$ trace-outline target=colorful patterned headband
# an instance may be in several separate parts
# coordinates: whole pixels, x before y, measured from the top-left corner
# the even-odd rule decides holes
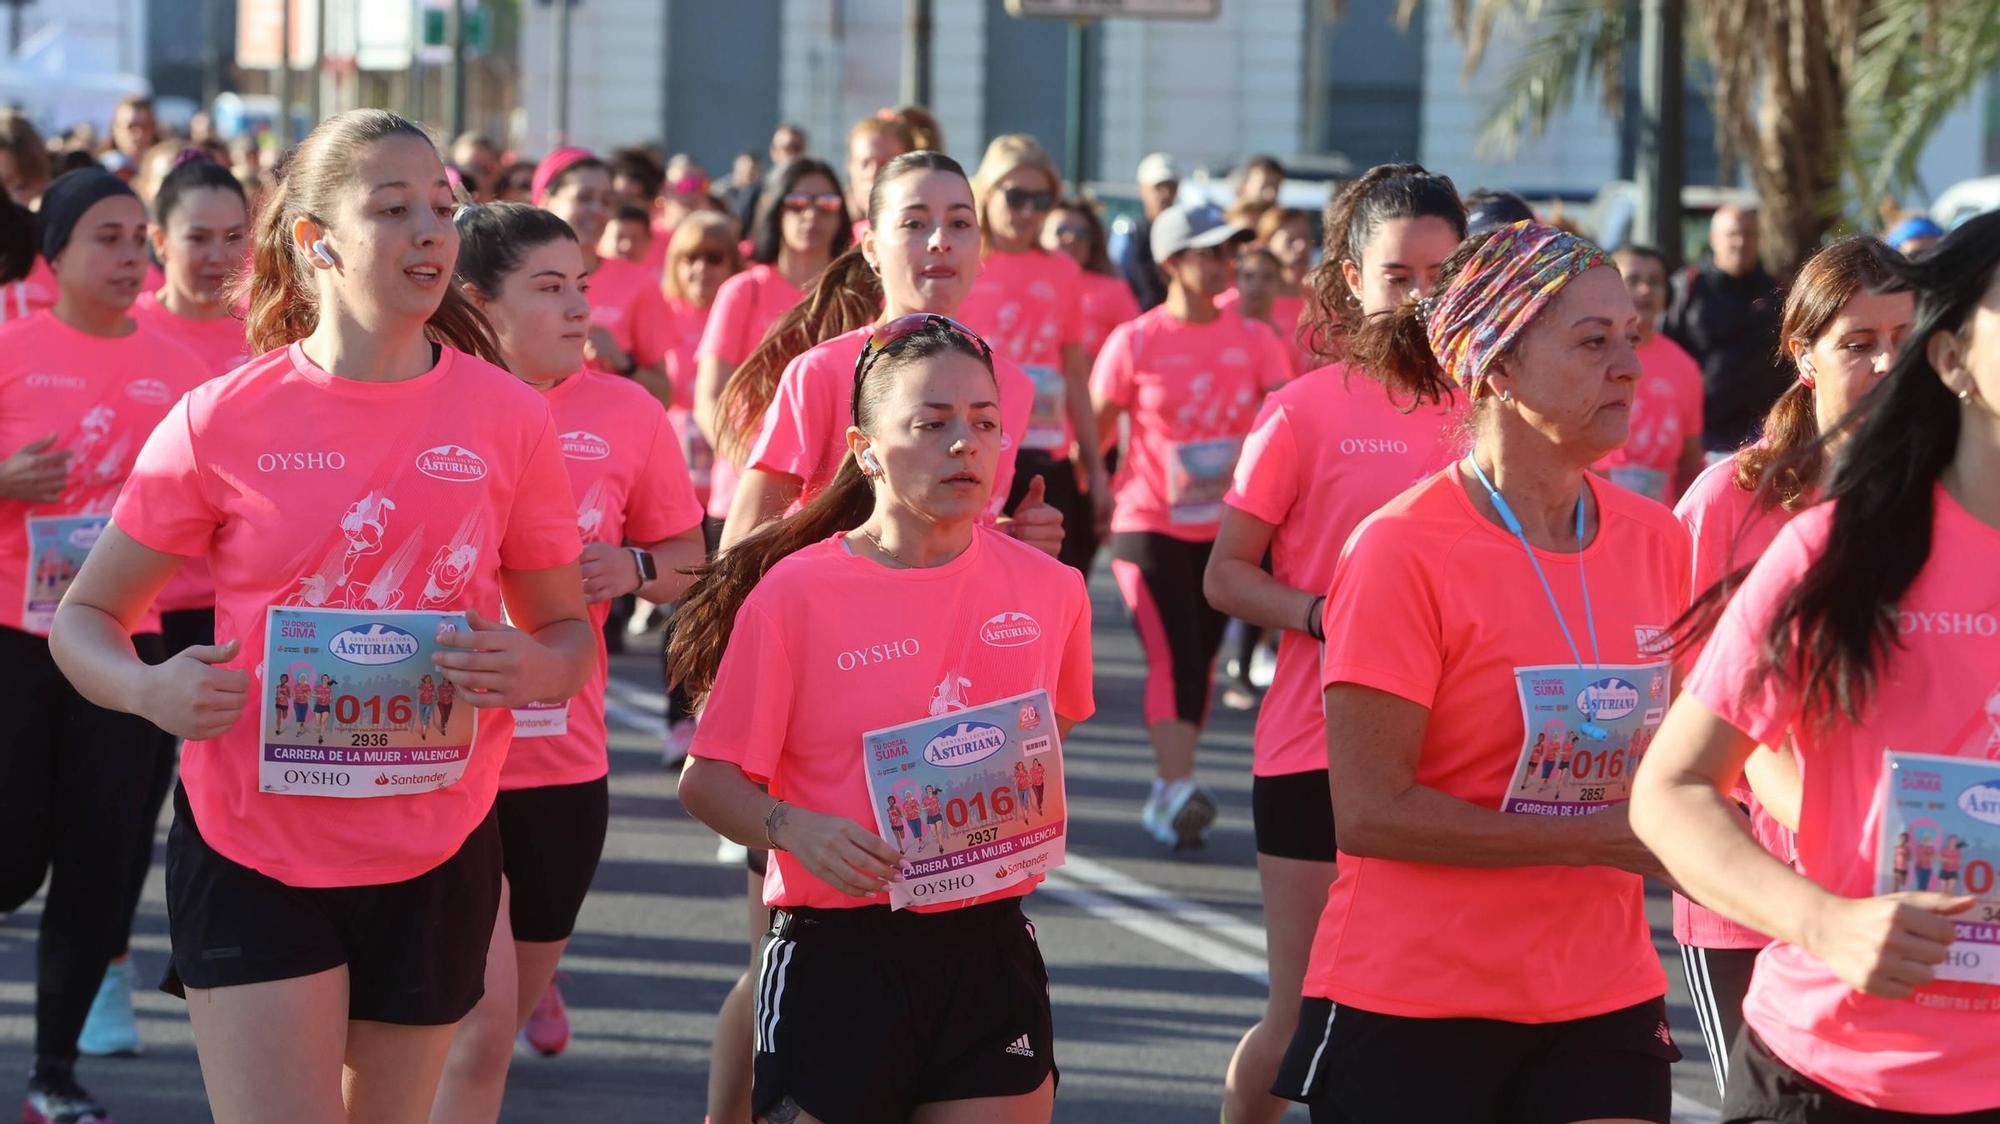
[[[1523,220],[1498,229],[1466,263],[1446,289],[1428,299],[1423,311],[1428,345],[1448,374],[1475,399],[1489,376],[1492,363],[1570,280],[1591,268],[1608,263],[1602,252],[1589,242],[1555,228]]]

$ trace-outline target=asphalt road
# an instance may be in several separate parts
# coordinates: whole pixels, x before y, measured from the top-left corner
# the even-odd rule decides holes
[[[1143,1119],[1150,1124],[1215,1124],[1223,1073],[1235,1042],[1262,1010],[1262,925],[1248,811],[1251,714],[1218,708],[1202,750],[1202,776],[1220,796],[1224,811],[1209,848],[1189,859],[1170,856],[1140,832],[1136,814],[1152,772],[1139,711],[1141,666],[1137,644],[1110,585],[1096,582],[1099,716],[1074,732],[1067,747],[1072,860],[1028,903],[1050,971],[1063,1079],[1055,1119],[1082,1124]],[[657,662],[642,655],[616,657],[612,701],[612,822],[606,855],[563,968],[575,1038],[559,1058],[517,1057],[503,1121],[629,1120],[700,1124],[714,1012],[748,957],[743,869],[715,862],[715,837],[681,811],[672,775],[661,768]],[[147,1054],[137,1059],[85,1060],[78,1074],[124,1124],[186,1124],[209,1120],[183,1003],[155,991],[137,1000]],[[34,939],[40,899],[0,924],[0,1069],[24,1076],[31,1061]],[[1667,967],[1674,1034],[1687,1058],[1675,1068],[1678,1121],[1712,1122],[1717,1098],[1670,932],[1667,895],[1658,890],[1650,901],[1657,946]],[[168,945],[158,865],[137,921],[134,945],[144,980],[158,979]]]

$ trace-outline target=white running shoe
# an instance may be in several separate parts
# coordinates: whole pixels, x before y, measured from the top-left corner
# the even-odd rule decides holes
[[[1142,828],[1148,836],[1156,842],[1166,846],[1175,846],[1176,836],[1170,824],[1167,813],[1166,794],[1168,790],[1164,788],[1156,788],[1148,797],[1142,808],[1141,817]]]
[[[1217,806],[1213,796],[1191,778],[1182,778],[1169,784],[1162,801],[1166,832],[1162,841],[1179,850],[1198,849],[1205,846],[1207,830],[1216,818]]]

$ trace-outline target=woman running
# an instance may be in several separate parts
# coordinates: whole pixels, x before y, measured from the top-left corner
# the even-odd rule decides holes
[[[1898,271],[1896,253],[1868,236],[1853,236],[1820,250],[1802,268],[1786,299],[1779,337],[1799,376],[1766,417],[1760,441],[1701,473],[1674,509],[1693,542],[1693,590],[1705,593],[1735,574],[1738,581],[1773,542],[1786,523],[1816,502],[1833,455],[1853,428],[1846,421],[1888,373],[1913,321],[1916,300]],[[1758,953],[1770,938],[1675,894],[1674,931],[1719,1090],[1727,1086],[1729,1051],[1742,1025],[1743,1000]],[[1798,764],[1788,748],[1754,753],[1745,772],[1749,782],[1733,792],[1768,851],[1789,862],[1795,851],[1790,829],[1798,822]]]
[[[1319,365],[1306,347],[1301,334],[1301,320],[1306,308],[1313,247],[1312,217],[1307,211],[1275,207],[1262,212],[1254,229],[1253,245],[1270,254],[1277,268],[1268,316],[1291,355],[1295,370],[1302,373]],[[1232,308],[1241,297],[1239,290],[1233,289],[1217,301],[1219,307]]]
[[[1786,524],[1725,607],[1714,597],[1693,616],[1701,653],[1634,785],[1632,824],[1689,893],[1724,914],[1776,939],[1758,958],[1731,1057],[1723,1117],[1741,1121],[2000,1121],[2000,1097],[1991,1066],[2000,1049],[1991,977],[1980,983],[1964,969],[1993,945],[1976,922],[1993,903],[1939,892],[1891,892],[1887,835],[1915,829],[1887,773],[1928,773],[1954,802],[1958,791],[1996,774],[1985,754],[1985,706],[2000,659],[2000,628],[1982,626],[2000,603],[2000,469],[2000,214],[1973,217],[1917,262],[1896,264],[1917,293],[1913,331],[1836,456],[1823,502]],[[1753,836],[1730,795],[1734,781],[1756,749],[1788,741],[1800,760],[1803,788],[1794,865],[1772,856]],[[1826,454],[1823,445],[1807,448],[1807,466]]]
[[[0,756],[4,858],[0,863],[0,912],[15,912],[48,882],[36,951],[35,1051],[23,1119],[68,1124],[109,1118],[73,1077],[81,1032],[113,958],[123,956],[152,847],[160,795],[172,781],[173,744],[147,721],[82,697],[62,679],[47,640],[56,609],[103,529],[145,437],[181,395],[208,377],[200,359],[165,334],[129,315],[144,278],[147,216],[129,186],[94,167],[65,175],[49,187],[42,200],[40,250],[57,280],[55,304],[0,327],[0,448],[9,452],[0,465],[0,664],[7,669],[4,703],[10,729]],[[150,594],[130,619],[137,658],[156,665],[166,656]]]
[[[1042,229],[1041,244],[1045,250],[1067,254],[1083,268],[1082,304],[1085,352],[1093,361],[1113,328],[1140,315],[1137,300],[1112,261],[1108,249],[1108,235],[1096,205],[1085,200],[1070,199],[1058,204],[1050,213]]]
[[[573,230],[548,212],[517,204],[495,204],[460,211],[456,284],[491,323],[501,358],[516,377],[543,394],[552,412],[578,508],[582,588],[599,635],[612,598],[636,594],[663,604],[677,600],[703,556],[702,516],[666,412],[644,389],[625,379],[584,368],[582,350],[590,315],[582,249]],[[600,643],[591,678],[572,700],[516,712],[516,732],[500,777],[497,813],[504,869],[503,906],[488,951],[485,994],[457,1035],[431,1120],[435,1124],[498,1119],[516,1037],[541,1005],[562,1033],[533,1043],[544,1053],[560,1052],[568,1036],[553,978],[598,864],[608,826],[608,737],[604,706],[609,657]]]
[[[1334,877],[1336,849],[1318,676],[1322,609],[1342,547],[1363,518],[1457,455],[1457,432],[1450,401],[1426,406],[1393,395],[1367,373],[1336,363],[1304,375],[1268,397],[1236,468],[1203,586],[1211,605],[1254,626],[1281,630],[1275,674],[1261,705],[1253,740],[1252,816],[1266,921],[1270,985],[1266,1011],[1240,1042],[1227,1076],[1224,1116],[1240,1124],[1271,1124],[1287,1105],[1269,1092],[1298,1017],[1298,999],[1317,920]],[[1307,322],[1351,334],[1371,315],[1390,313],[1408,298],[1431,293],[1439,267],[1464,235],[1465,211],[1450,180],[1412,163],[1373,167],[1336,197],[1328,209],[1325,268],[1315,276]]]
[[[906,855],[905,836],[905,819],[901,804],[896,795],[892,793],[885,798],[886,816],[893,834],[898,853]]]
[[[1613,260],[1625,280],[1640,317],[1641,334],[1640,359],[1644,373],[1635,394],[1632,413],[1632,435],[1624,447],[1611,453],[1599,467],[1617,484],[1664,503],[1677,500],[1705,466],[1701,442],[1705,393],[1699,365],[1686,351],[1657,329],[1669,296],[1668,275],[1664,255],[1649,246],[1627,245],[1614,252]]]
[[[643,266],[601,255],[598,249],[615,210],[611,168],[587,149],[566,146],[548,154],[535,169],[532,196],[535,204],[557,215],[577,233],[590,274],[591,325],[586,344],[586,360],[593,369],[655,383],[662,373],[657,364],[641,364],[634,354],[633,328],[629,313],[634,302],[657,283],[657,275]]]
[[[1060,559],[1087,575],[1111,514],[1111,490],[1094,433],[1089,391],[1092,356],[1085,348],[1082,270],[1071,257],[1041,248],[1041,233],[1060,196],[1062,180],[1051,157],[1031,136],[1008,133],[991,141],[972,182],[984,245],[978,275],[957,316],[994,344],[997,352],[1023,368],[1034,382],[1033,405],[1006,509],[1014,510],[1038,476],[1043,482],[1047,503],[1063,514],[1065,533]]]
[[[821,274],[810,294],[776,324],[733,381],[718,410],[725,460],[731,448],[747,449],[744,478],[721,544],[728,547],[830,485],[844,456],[853,363],[878,327],[911,317],[955,317],[980,272],[979,246],[972,189],[960,165],[935,152],[918,152],[893,159],[876,178],[870,225],[860,247],[843,255]],[[1018,366],[997,354],[993,363],[1000,386],[1003,441],[995,489],[995,516],[1018,477],[1016,454],[1028,427],[1034,384]],[[1059,513],[1043,501],[1043,487],[1029,483],[1027,497],[1002,524],[1011,533],[1055,554],[1068,531]]]
[[[1128,448],[1113,487],[1112,570],[1138,631],[1147,660],[1144,717],[1157,771],[1141,815],[1142,826],[1153,839],[1178,850],[1201,846],[1217,811],[1214,797],[1194,780],[1197,744],[1208,713],[1213,664],[1228,619],[1203,596],[1203,578],[1239,453],[1267,393],[1290,378],[1290,359],[1269,327],[1219,310],[1214,301],[1229,285],[1235,247],[1248,233],[1225,222],[1213,208],[1166,210],[1151,225],[1151,249],[1169,283],[1166,302],[1114,330],[1096,360],[1090,381],[1096,411],[1095,438],[1101,448],[1115,440],[1121,417],[1130,417]]]
[[[1637,317],[1622,280],[1596,247],[1555,229],[1524,221],[1464,241],[1441,266],[1431,294],[1365,320],[1348,342],[1347,360],[1404,398],[1432,404],[1459,395],[1471,404],[1472,453],[1381,507],[1350,538],[1324,607],[1324,721],[1341,855],[1307,968],[1298,1028],[1274,1089],[1311,1106],[1315,1121],[1668,1121],[1673,1091],[1664,977],[1646,925],[1642,878],[1658,868],[1625,823],[1623,784],[1611,779],[1557,801],[1514,796],[1535,736],[1556,720],[1585,732],[1593,780],[1615,744],[1659,718],[1640,703],[1669,691],[1667,660],[1643,644],[1687,605],[1687,538],[1665,510],[1592,475],[1588,467],[1625,440],[1636,363]]]
[[[484,321],[449,285],[458,248],[452,192],[434,147],[419,126],[388,113],[362,109],[325,120],[299,146],[259,218],[249,290],[249,341],[267,355],[182,397],[146,444],[107,527],[58,613],[51,646],[77,690],[189,739],[169,847],[168,905],[174,960],[169,985],[186,992],[210,1110],[224,1124],[278,1119],[419,1122],[426,1118],[456,1024],[477,1002],[500,892],[500,846],[491,808],[517,705],[572,695],[590,674],[592,643],[578,578],[576,516],[548,406],[515,378],[463,349],[492,353]],[[458,742],[417,751],[385,729],[383,757],[422,756],[360,765],[343,747],[287,744],[242,719],[254,680],[336,659],[326,646],[378,661],[376,677],[438,672],[485,713],[447,727]],[[128,633],[184,557],[208,556],[217,583],[219,646],[195,647],[151,669],[133,656]],[[269,471],[276,457],[322,456],[292,471]],[[385,715],[408,699],[371,696]]]
[[[434,677],[427,674],[421,677],[418,690],[417,729],[421,740],[428,740],[428,733],[435,707],[437,692]]]
[[[639,379],[667,408],[699,498],[705,509],[711,501],[712,446],[694,419],[698,365],[696,352],[723,284],[743,268],[732,219],[725,215],[698,211],[677,224],[669,241],[661,285],[642,293],[631,310],[635,354],[644,370],[658,366],[663,371],[660,380]]]
[[[990,353],[979,339],[945,318],[898,318],[871,338],[852,375],[849,451],[833,483],[800,510],[717,556],[684,606],[673,652],[674,672],[708,701],[679,795],[691,813],[731,839],[772,848],[764,901],[775,910],[757,1009],[755,1119],[904,1121],[923,1103],[923,1119],[949,1122],[1047,1122],[1054,1098],[1053,1036],[1043,966],[1020,901],[1040,876],[1002,882],[988,874],[967,891],[902,878],[919,904],[891,912],[888,890],[902,863],[876,825],[862,735],[926,719],[936,683],[963,679],[967,712],[1017,705],[1019,694],[1046,691],[1062,733],[1092,713],[1089,612],[1083,581],[1051,558],[983,525],[998,467],[1001,431]],[[980,623],[1006,611],[1038,621],[1037,639],[1005,648],[977,640]],[[871,635],[895,637],[905,658],[857,661],[843,657],[860,625]],[[884,1043],[923,1041],[920,1053],[883,1051]]]
[[[782,316],[799,303],[805,288],[815,283],[831,262],[847,250],[852,240],[843,216],[841,189],[832,167],[810,158],[794,161],[771,173],[751,238],[751,265],[722,284],[698,344],[694,416],[713,446],[724,454],[713,470],[709,513],[717,519],[729,518],[735,503],[743,451],[721,437],[731,426],[717,411],[734,375]]]

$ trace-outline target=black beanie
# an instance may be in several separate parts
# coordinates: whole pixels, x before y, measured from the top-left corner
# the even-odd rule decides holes
[[[42,250],[44,257],[52,262],[70,241],[75,226],[92,206],[106,199],[122,195],[137,198],[135,191],[123,180],[103,168],[82,168],[64,174],[52,182],[42,197],[39,212],[42,225]]]

